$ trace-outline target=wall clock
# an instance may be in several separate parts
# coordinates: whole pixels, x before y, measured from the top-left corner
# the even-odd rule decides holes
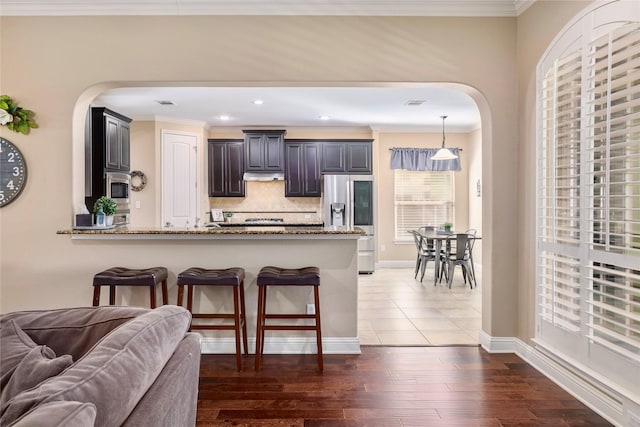
[[[18,197],[26,185],[27,175],[27,168],[26,161],[17,147],[7,139],[0,137],[0,208],[9,204]]]

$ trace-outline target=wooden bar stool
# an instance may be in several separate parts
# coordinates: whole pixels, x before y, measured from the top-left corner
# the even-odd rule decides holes
[[[236,356],[237,368],[240,372],[242,367],[241,360],[240,335],[242,329],[242,339],[245,355],[248,355],[248,347],[244,287],[244,269],[240,268],[216,269],[207,269],[192,267],[179,274],[177,280],[178,290],[177,305],[181,307],[183,303],[184,285],[188,288],[187,301],[187,310],[192,313],[192,319],[234,319],[234,324],[206,325],[191,325],[189,330],[235,330]],[[192,310],[194,286],[229,286],[233,288],[234,308],[234,313],[202,313],[194,314]]]
[[[155,267],[143,269],[133,269],[121,267],[114,267],[96,274],[93,279],[93,285],[94,289],[93,298],[93,306],[99,306],[101,286],[109,286],[110,290],[109,297],[109,305],[115,305],[115,290],[116,286],[145,286],[149,287],[150,293],[150,308],[156,308],[156,287],[160,282],[162,290],[162,305],[168,304],[167,287],[167,281],[168,273],[166,267]]]
[[[318,366],[320,371],[323,372],[323,360],[321,326],[319,294],[320,272],[317,267],[308,267],[297,269],[288,269],[271,266],[266,266],[261,269],[257,277],[257,284],[259,289],[258,300],[256,343],[256,355],[255,360],[256,370],[260,370],[260,362],[264,350],[265,330],[312,330],[316,332]],[[269,286],[313,286],[314,294],[315,314],[283,314],[267,313],[266,309],[267,297],[267,290]],[[269,319],[315,319],[314,325],[269,325],[265,322]]]

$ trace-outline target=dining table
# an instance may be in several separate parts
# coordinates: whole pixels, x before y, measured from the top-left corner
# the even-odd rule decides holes
[[[423,228],[416,230],[423,239],[432,239],[435,244],[435,253],[440,255],[443,242],[446,242],[451,239],[455,239],[457,234],[467,234],[475,239],[481,239],[481,237],[476,235],[471,234],[466,231],[455,231],[453,230],[449,231],[427,228]],[[434,262],[434,285],[437,284],[440,273],[440,257],[436,255]],[[472,254],[470,254],[472,266],[473,262]]]

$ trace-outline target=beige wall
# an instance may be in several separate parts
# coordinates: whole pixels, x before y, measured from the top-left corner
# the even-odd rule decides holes
[[[156,202],[157,204],[156,192],[160,185],[158,181],[159,175],[155,157],[157,141],[156,142],[155,122],[149,121],[133,121],[130,126],[131,150],[131,170],[138,170],[144,172],[147,178],[147,184],[143,190],[136,192],[130,192],[131,217],[131,226],[138,227],[154,226],[159,224],[160,219],[156,217]],[[136,203],[140,203],[140,208],[136,208]]]
[[[464,155],[469,159],[468,166],[468,184],[469,188],[468,199],[469,202],[468,207],[469,217],[468,228],[477,230],[479,236],[483,236],[482,221],[483,223],[482,200],[484,189],[482,178],[482,131],[479,129],[468,134],[468,153]],[[475,263],[482,265],[482,240],[478,240],[475,244],[473,252]],[[480,192],[478,196],[477,186],[479,180],[480,182]]]
[[[440,82],[459,84],[477,101],[482,118],[483,196],[483,329],[493,336],[512,336],[518,334],[518,234],[513,232],[520,223],[512,205],[518,198],[518,102],[517,18],[377,17],[147,17],[129,16],[125,17],[2,17],[0,23],[2,92],[13,96],[20,104],[35,111],[40,127],[29,136],[10,134],[3,128],[0,132],[21,147],[30,167],[29,181],[21,198],[0,212],[2,267],[0,274],[3,312],[17,309],[85,305],[89,302],[91,271],[112,263],[110,252],[98,243],[89,250],[54,232],[71,224],[74,205],[81,201],[83,188],[82,149],[84,112],[95,94],[110,86],[165,82],[208,85],[255,84],[259,85],[350,84],[361,82]],[[137,264],[153,264],[154,258],[146,253],[146,243],[122,247],[118,257]],[[555,15],[553,3],[543,6],[549,15]],[[547,18],[537,18],[538,27],[548,26]],[[20,40],[20,55],[15,55],[15,41]],[[546,33],[543,29],[528,24],[532,31]]]

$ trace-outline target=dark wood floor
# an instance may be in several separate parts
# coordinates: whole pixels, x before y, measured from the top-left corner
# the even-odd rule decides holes
[[[532,426],[607,426],[611,425],[513,354],[489,354],[478,347],[362,347],[362,355],[325,355],[325,373],[317,373],[315,355],[266,355],[261,373],[254,372],[252,356],[244,358],[244,373],[236,372],[234,355],[202,355],[197,426],[385,426],[457,426],[461,427]]]

